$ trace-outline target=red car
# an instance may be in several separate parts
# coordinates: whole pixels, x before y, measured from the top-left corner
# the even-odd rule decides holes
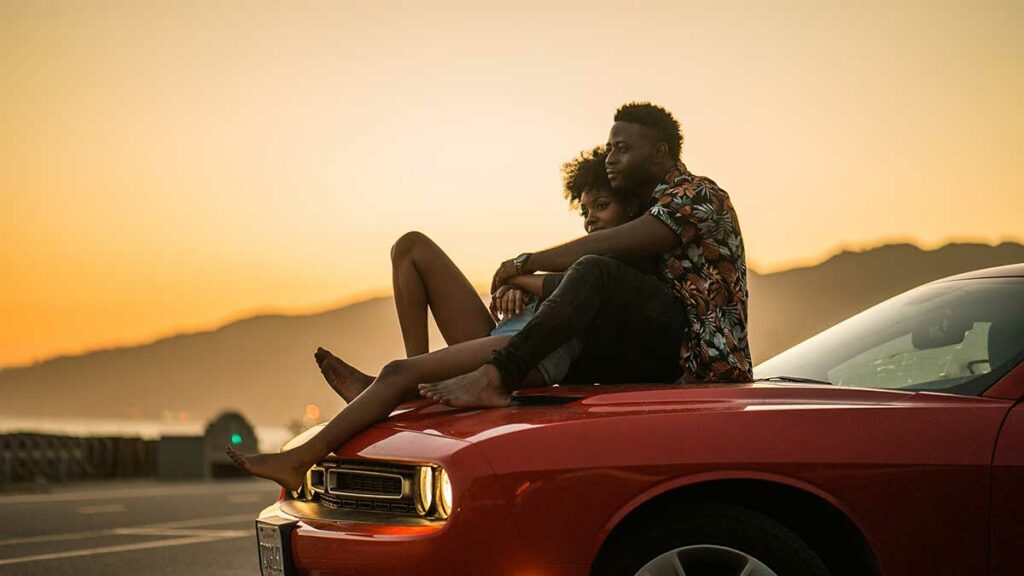
[[[364,432],[310,471],[305,487],[264,510],[257,521],[263,574],[563,576],[603,575],[888,576],[1020,576],[1024,568],[1024,264],[979,271],[927,284],[874,307],[757,366],[757,382],[748,385],[562,386],[519,393],[510,408],[481,410],[454,409],[424,402],[405,404],[385,422]]]

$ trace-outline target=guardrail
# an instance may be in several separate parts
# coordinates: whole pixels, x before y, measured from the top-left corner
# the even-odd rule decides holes
[[[95,479],[149,477],[155,476],[159,441],[117,437],[77,437],[24,433],[0,435],[0,485],[31,482],[59,482]]]

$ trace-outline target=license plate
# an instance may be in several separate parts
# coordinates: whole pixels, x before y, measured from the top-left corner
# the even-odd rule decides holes
[[[262,576],[293,576],[295,572],[292,564],[290,551],[290,533],[296,522],[279,518],[272,517],[256,521],[257,539],[261,572]]]

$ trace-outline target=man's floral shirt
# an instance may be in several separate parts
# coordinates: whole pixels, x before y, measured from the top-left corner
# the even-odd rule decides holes
[[[736,213],[727,193],[709,179],[691,174],[681,162],[652,193],[651,214],[674,230],[681,237],[681,245],[662,256],[661,273],[686,305],[689,325],[683,339],[680,359],[683,382],[748,382],[753,380],[747,329],[748,296],[744,245]]]

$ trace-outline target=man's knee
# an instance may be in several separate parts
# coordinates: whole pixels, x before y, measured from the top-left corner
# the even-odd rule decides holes
[[[607,256],[595,255],[585,255],[577,260],[566,272],[571,273],[582,274],[587,276],[604,277],[618,269],[620,262]]]
[[[391,250],[391,258],[393,262],[408,258],[417,250],[426,245],[432,244],[432,241],[423,233],[416,231],[412,231],[404,234],[396,241]]]

